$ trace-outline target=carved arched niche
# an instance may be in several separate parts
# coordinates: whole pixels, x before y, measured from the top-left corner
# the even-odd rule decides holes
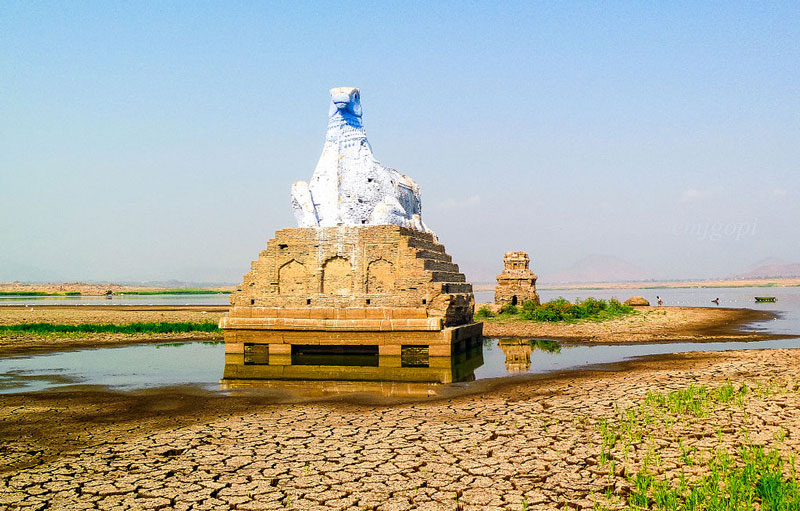
[[[395,278],[394,265],[390,262],[382,258],[371,262],[368,267],[367,272],[367,293],[379,293],[394,290],[395,286]]]
[[[336,256],[326,261],[323,266],[322,285],[322,293],[327,294],[350,294],[352,291],[353,274],[350,262],[346,259],[340,256]]]
[[[284,295],[305,295],[307,290],[307,285],[308,275],[304,265],[293,259],[279,268],[278,274],[279,294]]]

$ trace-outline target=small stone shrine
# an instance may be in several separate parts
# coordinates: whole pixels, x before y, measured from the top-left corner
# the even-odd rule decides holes
[[[504,257],[504,270],[496,277],[497,285],[495,289],[495,304],[502,305],[510,304],[515,305],[521,304],[527,301],[533,301],[539,305],[540,300],[535,287],[537,277],[529,268],[530,258],[526,252],[516,251],[506,253]]]
[[[383,379],[401,373],[390,368],[408,368],[401,377],[409,381],[448,381],[452,377],[451,360],[434,360],[460,353],[481,343],[482,323],[473,323],[474,301],[472,287],[421,218],[421,201],[418,186],[411,178],[380,164],[374,157],[363,127],[359,89],[346,87],[332,89],[329,120],[322,156],[310,181],[293,183],[292,204],[299,227],[278,230],[231,296],[231,309],[220,322],[226,344],[226,378],[244,378],[328,378],[337,371],[309,371],[308,364],[301,370],[290,367],[309,353],[375,355],[375,365],[342,372],[349,379]],[[228,366],[228,356],[242,357],[242,364]],[[436,373],[411,369],[445,367],[447,371]],[[350,360],[340,357],[338,365],[353,365]],[[261,365],[257,371],[247,366]]]

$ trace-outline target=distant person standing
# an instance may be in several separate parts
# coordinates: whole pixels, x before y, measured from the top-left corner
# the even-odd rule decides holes
[[[663,305],[663,303],[662,299],[658,296],[657,297],[657,304],[659,307]]]
[[[719,298],[715,298],[717,299],[712,300],[712,303],[716,303],[714,304],[719,305]]]

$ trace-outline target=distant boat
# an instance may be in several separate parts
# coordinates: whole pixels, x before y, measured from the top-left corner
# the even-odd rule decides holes
[[[772,297],[761,296],[761,297],[758,296],[754,298],[756,302],[776,302],[776,297],[772,296]]]

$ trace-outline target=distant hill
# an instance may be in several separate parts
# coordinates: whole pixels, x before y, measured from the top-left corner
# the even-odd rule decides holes
[[[578,261],[571,266],[561,271],[546,275],[540,276],[539,282],[543,284],[562,284],[585,283],[645,281],[650,277],[647,271],[638,265],[617,257],[604,255],[590,255]]]
[[[751,268],[734,277],[738,279],[778,278],[791,278],[800,277],[800,263],[794,263],[774,258],[770,258],[758,262]]]

